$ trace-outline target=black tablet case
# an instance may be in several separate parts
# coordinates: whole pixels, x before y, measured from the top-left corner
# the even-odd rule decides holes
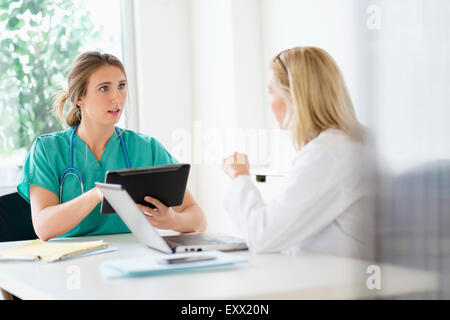
[[[148,167],[144,167],[132,169],[125,169],[108,171],[104,183],[119,184],[128,192],[135,202],[149,207],[154,209],[154,206],[144,200],[144,196],[150,196],[156,198],[165,205],[169,207],[181,205],[183,201],[189,174],[190,164],[178,164],[174,165],[167,165]],[[101,213],[116,213],[110,204],[104,198],[101,208]]]

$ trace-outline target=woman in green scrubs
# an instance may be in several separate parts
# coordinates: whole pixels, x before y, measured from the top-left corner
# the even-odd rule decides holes
[[[40,239],[47,240],[54,237],[81,236],[130,232],[117,214],[104,215],[100,213],[101,194],[95,186],[93,182],[103,182],[107,171],[117,169],[173,164],[178,163],[163,146],[154,138],[129,130],[125,130],[115,127],[123,111],[127,95],[125,70],[121,62],[112,55],[95,52],[87,52],[80,55],[74,62],[68,76],[68,89],[60,92],[55,101],[55,109],[61,118],[66,101],[71,100],[71,106],[66,116],[65,123],[70,127],[63,131],[47,134],[37,138],[30,151],[24,165],[18,186],[18,193],[31,204],[33,226]],[[153,204],[157,209],[139,205],[141,210],[150,214],[144,216],[157,228],[185,232],[203,232],[206,227],[206,220],[203,212],[187,189],[182,206],[169,208],[156,199],[146,197],[146,201]],[[70,162],[75,170],[64,171],[70,167]]]

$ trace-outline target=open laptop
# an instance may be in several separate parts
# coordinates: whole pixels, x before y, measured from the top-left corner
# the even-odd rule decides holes
[[[128,193],[120,184],[114,184],[100,183],[96,182],[95,184],[116,212],[140,242],[149,247],[167,253],[177,253],[184,252],[214,250],[226,251],[247,250],[247,246],[243,240],[230,236],[218,234],[183,234],[172,236],[161,236],[147,219]]]

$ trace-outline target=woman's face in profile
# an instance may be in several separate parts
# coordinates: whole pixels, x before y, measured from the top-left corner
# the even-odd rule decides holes
[[[280,128],[283,129],[283,123],[285,118],[286,112],[287,107],[285,102],[281,95],[279,90],[274,83],[274,81],[273,77],[272,77],[267,87],[270,96],[269,101],[269,103],[271,107],[272,112]]]

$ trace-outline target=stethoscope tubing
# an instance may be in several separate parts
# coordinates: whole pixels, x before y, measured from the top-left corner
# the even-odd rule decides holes
[[[63,184],[65,179],[68,174],[75,174],[80,183],[81,189],[81,193],[84,193],[84,185],[82,175],[78,169],[73,166],[73,142],[76,131],[79,125],[79,124],[73,127],[73,131],[71,135],[69,150],[69,167],[64,170],[61,174],[60,179],[59,202],[62,203]],[[125,159],[128,168],[132,168],[130,163],[128,154],[123,138],[119,132],[117,127],[114,128],[120,140],[120,142]]]

